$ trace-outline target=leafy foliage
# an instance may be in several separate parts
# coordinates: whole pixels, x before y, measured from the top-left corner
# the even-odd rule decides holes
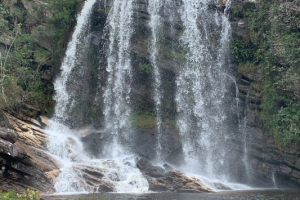
[[[40,199],[39,194],[39,192],[37,191],[35,191],[27,189],[23,194],[19,194],[14,191],[12,191],[5,193],[0,193],[0,199],[3,200],[38,200]]]
[[[300,13],[293,8],[297,8],[297,2],[286,2],[282,3],[276,2],[265,1],[260,1],[259,9],[250,13],[248,9],[244,14],[236,13],[240,16],[246,17],[249,23],[250,30],[248,34],[242,37],[237,36],[233,38],[231,52],[239,66],[239,71],[246,70],[245,65],[250,69],[262,69],[264,73],[262,115],[265,123],[265,127],[273,134],[276,140],[280,140],[285,144],[300,142],[300,115],[299,111],[300,105],[300,50]]]
[[[50,23],[55,26],[56,31],[56,35],[58,47],[57,47],[60,51],[60,45],[62,45],[63,41],[65,38],[67,33],[71,28],[75,26],[76,22],[76,15],[78,12],[83,2],[83,0],[48,0],[49,4],[49,8],[51,9],[53,13],[53,17],[51,19],[50,18],[48,23]]]
[[[62,49],[68,38],[67,33],[76,25],[76,14],[84,1],[82,0],[44,0],[38,3],[30,1],[28,2],[34,11],[29,11],[24,8],[19,0],[0,0],[0,16],[0,33],[0,62],[1,66],[0,81],[0,109],[18,110],[22,109],[24,104],[29,104],[42,110],[42,111],[50,109],[54,104],[52,97],[51,87],[47,81],[42,78],[41,70],[47,70],[53,72],[52,67],[58,65],[57,61],[61,55]],[[45,49],[38,40],[42,38],[53,44],[53,49]],[[51,13],[52,17],[48,18],[43,17],[45,13],[44,12]],[[45,6],[48,2],[47,11],[40,9],[41,5]]]

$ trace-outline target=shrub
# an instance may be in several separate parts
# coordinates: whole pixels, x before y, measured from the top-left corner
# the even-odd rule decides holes
[[[39,193],[38,191],[31,190],[27,189],[23,194],[19,194],[14,191],[11,191],[6,193],[2,193],[2,195],[0,192],[0,199],[3,200],[40,200]]]
[[[238,65],[238,72],[244,72],[251,71],[256,69],[264,72],[263,95],[263,101],[262,106],[263,110],[261,114],[265,125],[266,130],[274,136],[276,140],[286,144],[300,142],[300,114],[298,111],[300,107],[300,49],[300,17],[298,13],[289,8],[293,7],[289,5],[296,2],[282,3],[275,1],[272,2],[264,0],[259,2],[259,9],[248,12],[249,10],[244,11],[244,13],[236,12],[239,16],[246,17],[249,23],[249,29],[248,34],[242,37],[235,36],[232,40],[231,47],[231,52],[235,61]]]

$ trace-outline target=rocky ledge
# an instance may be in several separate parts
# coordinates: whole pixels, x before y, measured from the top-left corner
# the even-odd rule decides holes
[[[138,161],[137,166],[143,174],[147,179],[149,183],[149,190],[157,192],[166,192],[189,193],[209,193],[214,191],[201,183],[200,183],[198,179],[194,177],[189,177],[183,173],[178,170],[174,170],[174,168],[168,164],[164,164],[163,168],[159,166],[153,166],[147,159],[143,158]]]
[[[47,136],[42,128],[45,121],[44,119],[39,121],[31,118],[26,118],[19,119],[5,112],[0,112],[0,188],[0,192],[14,190],[18,192],[22,192],[28,188],[34,190],[38,190],[44,193],[50,193],[54,192],[54,183],[60,172],[59,170],[60,166],[55,159],[42,150],[46,148]]]
[[[73,170],[79,175],[78,179],[83,187],[86,191],[95,192],[114,192],[115,185],[109,181],[104,179],[103,179],[105,175],[105,169],[102,169],[97,167],[79,164],[80,165],[77,165],[73,166]]]
[[[169,192],[188,193],[205,193],[212,192],[214,191],[207,187],[202,184],[195,178],[191,178],[187,176],[178,170],[173,170],[169,172],[168,172],[161,177],[153,180],[149,182],[149,190],[153,191],[157,191],[161,192],[165,191]]]

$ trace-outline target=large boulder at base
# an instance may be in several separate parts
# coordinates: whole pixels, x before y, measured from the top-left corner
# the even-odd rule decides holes
[[[200,183],[197,179],[193,178],[190,178],[181,172],[177,170],[173,170],[173,171],[168,172],[162,177],[153,180],[149,182],[149,189],[150,191],[161,192],[169,192],[188,193],[206,193],[213,192],[211,189],[207,187]]]
[[[113,192],[114,190],[114,184],[110,182],[107,180],[103,179],[104,175],[104,170],[106,169],[103,169],[91,166],[83,165],[75,165],[74,167],[73,165],[73,170],[78,174],[78,178],[82,183],[83,184],[86,191],[95,192]]]
[[[150,161],[144,158],[141,158],[137,163],[137,167],[143,174],[144,175],[148,178],[148,177],[152,177],[156,178],[161,177],[165,174],[165,171],[162,167],[158,166],[153,166],[150,162]]]

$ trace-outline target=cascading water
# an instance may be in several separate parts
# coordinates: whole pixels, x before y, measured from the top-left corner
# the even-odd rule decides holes
[[[104,94],[104,104],[105,126],[106,133],[107,132],[114,135],[114,141],[112,145],[112,156],[115,157],[124,151],[120,145],[119,142],[120,137],[129,137],[131,129],[130,126],[130,119],[131,109],[129,105],[130,103],[130,97],[132,77],[132,69],[130,57],[130,41],[132,33],[133,0],[124,1],[122,0],[115,0],[108,16],[109,40],[107,67],[108,77]]]
[[[183,44],[187,51],[186,61],[185,66],[182,67],[176,80],[177,88],[176,100],[178,113],[177,124],[179,128],[188,171],[206,174],[210,178],[226,174],[224,163],[226,152],[226,147],[224,144],[226,137],[224,122],[226,115],[224,111],[224,97],[227,91],[228,85],[228,77],[226,74],[226,66],[229,43],[230,31],[230,24],[226,16],[220,14],[209,10],[209,5],[210,1],[190,0],[184,0],[181,13],[181,17],[184,27],[184,32],[181,39]],[[214,27],[216,34],[212,37],[209,27]],[[213,37],[220,43],[218,44],[213,43]]]
[[[135,157],[130,156],[124,157],[115,155],[114,160],[102,159],[91,159],[84,151],[83,145],[75,131],[59,123],[65,121],[68,116],[67,108],[72,104],[71,93],[67,88],[71,73],[75,66],[77,59],[81,58],[76,56],[84,51],[84,46],[81,46],[84,35],[89,29],[89,20],[93,6],[97,0],[87,0],[85,3],[81,13],[77,18],[77,25],[73,34],[71,42],[69,43],[63,63],[61,67],[62,71],[61,75],[57,78],[54,84],[56,92],[55,98],[57,102],[55,109],[55,115],[46,131],[49,135],[48,151],[60,162],[62,166],[60,174],[56,181],[55,188],[58,193],[91,192],[99,191],[99,185],[85,181],[83,171],[91,169],[98,173],[104,174],[103,180],[107,184],[114,185],[114,192],[144,192],[148,190],[148,183],[141,173],[135,166]],[[129,47],[130,32],[125,29],[130,23],[131,16],[129,12],[131,3],[122,1],[115,1],[113,10],[111,12],[109,24],[112,29],[111,31],[108,72],[109,72],[108,89],[105,93],[105,111],[107,130],[116,135],[128,124],[128,118],[130,113],[130,109],[126,107],[126,101],[128,101],[128,95],[130,88],[124,88],[127,84],[125,76],[130,80],[130,60],[126,59],[126,52]],[[118,51],[116,54],[114,47],[116,39],[118,42]],[[109,99],[113,97],[116,101]],[[122,19],[120,24],[118,24],[120,19]],[[114,103],[109,102],[110,100]]]
[[[239,125],[243,127],[241,127],[241,131],[243,138],[243,148],[244,154],[243,161],[245,168],[246,173],[246,177],[249,181],[250,177],[250,172],[248,164],[248,155],[247,136],[248,136],[247,131],[247,115],[248,113],[250,100],[249,99],[250,92],[249,89],[248,89],[245,101],[246,105],[246,107],[244,111],[244,114],[243,123]]]
[[[152,66],[152,95],[155,108],[157,129],[157,142],[155,146],[159,163],[165,161],[162,156],[163,118],[167,118],[168,114],[163,117],[164,97],[164,76],[166,72],[161,65],[162,55],[162,45],[167,52],[165,55],[173,65],[169,67],[176,78],[176,93],[175,97],[171,95],[177,106],[176,125],[179,130],[179,136],[184,156],[185,162],[181,169],[187,173],[199,174],[198,179],[210,186],[211,180],[215,181],[226,180],[228,171],[225,158],[229,156],[226,141],[230,136],[227,130],[226,123],[225,99],[232,78],[228,73],[229,66],[228,56],[231,27],[227,16],[217,11],[209,9],[210,0],[184,0],[176,2],[171,0],[149,0],[147,10],[150,16],[148,23],[151,32],[148,46],[149,60]],[[97,186],[85,180],[84,172],[91,169],[104,175],[103,180],[114,186],[114,192],[148,192],[148,183],[136,166],[136,156],[131,154],[131,150],[128,144],[135,140],[130,118],[135,106],[131,99],[132,95],[132,84],[134,77],[134,70],[132,56],[132,36],[134,32],[135,0],[116,0],[112,1],[108,14],[104,30],[107,46],[103,47],[107,61],[104,66],[106,76],[98,90],[103,102],[98,106],[102,108],[104,124],[98,132],[111,136],[112,140],[105,143],[102,154],[107,159],[93,159],[86,153],[77,131],[71,130],[68,126],[68,109],[77,104],[72,89],[68,87],[75,67],[85,68],[76,62],[81,59],[80,54],[85,51],[85,45],[90,38],[86,36],[90,29],[89,22],[93,6],[97,0],[87,0],[80,15],[77,19],[77,24],[63,62],[61,75],[55,80],[56,102],[55,115],[47,131],[51,137],[47,148],[62,164],[61,172],[56,182],[55,187],[58,193],[73,192],[93,192],[98,190]],[[171,33],[165,39],[165,29],[161,29],[168,23]],[[238,185],[230,185],[234,188],[244,188]],[[225,14],[231,2],[227,2]],[[178,48],[170,50],[170,46]],[[176,52],[179,48],[181,53]],[[168,19],[163,19],[162,15]]]
[[[154,85],[153,97],[155,104],[157,120],[158,137],[158,145],[157,149],[158,159],[162,159],[160,154],[161,150],[161,143],[160,145],[161,137],[161,125],[162,121],[161,116],[161,97],[162,99],[161,90],[161,77],[160,73],[159,68],[157,65],[157,62],[159,50],[159,41],[158,39],[160,31],[159,27],[161,26],[161,22],[159,12],[162,6],[163,5],[161,0],[152,0],[151,2],[150,0],[148,7],[148,11],[151,17],[150,18],[150,24],[152,36],[151,38],[150,53],[150,57],[153,69]]]
[[[61,71],[60,76],[56,79],[54,84],[56,93],[54,97],[56,101],[55,114],[54,118],[58,121],[63,121],[67,120],[68,115],[67,114],[67,109],[72,107],[73,102],[72,95],[72,91],[68,90],[68,81],[70,81],[70,76],[72,75],[72,71],[78,63],[80,61],[82,53],[83,53],[85,44],[87,39],[86,34],[86,30],[89,30],[89,21],[92,8],[96,1],[97,0],[90,0],[85,3],[84,8],[80,14],[77,19],[77,24],[73,34],[71,40],[68,45],[65,57],[61,66]]]

